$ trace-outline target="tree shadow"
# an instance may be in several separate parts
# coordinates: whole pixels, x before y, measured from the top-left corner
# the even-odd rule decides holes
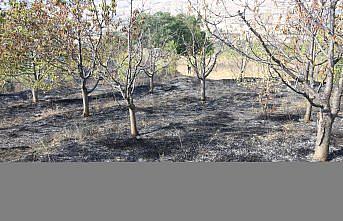
[[[309,148],[300,148],[298,149],[297,150],[297,156],[305,158],[307,156],[313,153],[314,151],[313,149]]]
[[[13,100],[25,100],[30,98],[30,93],[32,93],[28,90],[24,90],[26,91],[22,91],[14,93],[0,93],[0,97],[7,98]]]
[[[255,118],[258,120],[268,120],[274,122],[280,122],[297,121],[301,121],[299,120],[303,117],[299,114],[284,113],[286,114],[279,113],[281,114],[272,114],[264,115],[266,114],[261,114]]]
[[[335,150],[330,153],[329,153],[328,157],[328,161],[331,161],[339,157],[342,157],[343,155],[343,149],[339,149],[341,150]]]
[[[332,137],[332,141],[333,145],[337,146],[341,146],[343,149],[343,133],[337,133],[337,132],[333,134]]]
[[[254,153],[245,153],[244,155],[232,153],[227,155],[226,155],[217,160],[217,162],[267,162],[269,161],[265,159],[263,155]]]
[[[191,123],[175,122],[177,123],[170,123],[166,126],[155,126],[153,130],[141,134],[142,138],[138,139],[124,138],[126,136],[118,136],[122,138],[116,138],[114,134],[104,137],[98,141],[98,144],[106,147],[112,150],[119,150],[129,152],[133,155],[136,160],[143,158],[154,161],[159,159],[161,155],[178,157],[176,161],[181,161],[194,159],[198,153],[199,148],[207,145],[211,142],[213,144],[220,142],[223,135],[216,137],[218,131],[221,133],[225,132],[225,136],[231,133],[235,135],[251,137],[257,134],[262,135],[269,132],[269,130],[255,127],[247,127],[243,125],[232,127],[228,125],[235,120],[229,113],[224,112],[220,112],[210,116],[205,116]],[[225,161],[255,162],[262,161],[266,161],[263,156],[255,153],[245,155],[236,155],[232,153],[230,158],[227,154]],[[167,132],[176,131],[174,130],[181,132],[173,136],[167,135]],[[157,134],[154,132],[160,132]]]

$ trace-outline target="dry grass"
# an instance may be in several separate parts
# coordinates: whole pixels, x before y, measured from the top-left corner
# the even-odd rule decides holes
[[[11,127],[15,125],[20,125],[24,123],[25,121],[25,119],[19,118],[11,118],[9,121],[9,118],[5,117],[6,118],[1,118],[0,121],[0,128],[4,128]]]
[[[70,128],[65,128],[62,132],[56,133],[52,136],[52,144],[55,145],[60,143],[65,140],[73,140],[77,142],[82,142],[91,137],[99,135],[100,133],[99,129],[96,127],[90,126],[86,126],[76,125]]]
[[[305,99],[302,101],[292,101],[292,105],[291,106],[285,102],[281,102],[280,105],[280,111],[284,112],[282,113],[298,112],[296,113],[301,112],[306,109],[306,101]]]
[[[220,58],[215,68],[208,78],[209,79],[213,80],[232,79],[239,79],[240,76],[239,73],[240,72],[237,66],[234,61],[223,58]],[[268,75],[263,66],[252,62],[250,62],[247,66],[246,70],[244,74],[244,77],[249,78],[264,78],[268,76]],[[184,59],[180,59],[177,67],[177,71],[187,76],[188,74],[187,65],[187,61]],[[196,75],[193,72],[192,75]]]
[[[38,120],[42,120],[47,119],[56,115],[62,115],[66,114],[64,113],[65,111],[61,109],[60,109],[57,107],[53,108],[48,108],[38,114],[35,115],[37,121]]]

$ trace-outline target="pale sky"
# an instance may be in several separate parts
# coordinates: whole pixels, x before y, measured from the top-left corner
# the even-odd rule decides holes
[[[187,13],[189,4],[188,0],[134,0],[134,7],[145,11],[153,13],[158,11],[162,11],[169,12],[173,14],[183,13]],[[118,8],[118,15],[126,15],[129,8],[129,0],[117,0]],[[237,10],[237,5],[240,2],[248,2],[252,3],[257,0],[223,0],[228,5],[230,10]],[[265,7],[271,10],[275,9],[271,3],[270,4],[271,0],[266,0]],[[283,7],[287,7],[287,3],[291,0],[277,0],[277,2],[286,2],[286,4],[282,4]],[[209,5],[214,6],[216,0],[204,0],[210,3]],[[6,0],[0,0],[0,6],[4,1]],[[197,0],[191,0],[192,2],[196,2]],[[27,0],[29,2],[33,0]],[[102,0],[96,0],[100,2]],[[203,0],[199,0],[201,2]]]
[[[187,10],[188,0],[134,0],[134,8],[137,8],[148,12],[153,13],[160,11],[171,12],[169,13],[175,14],[182,13],[186,13]],[[120,16],[124,15],[128,13],[129,5],[130,0],[118,0],[118,15]]]
[[[153,13],[159,11],[163,11],[173,13],[171,14],[187,13],[189,4],[188,0],[134,0],[134,8],[138,8],[138,9]],[[224,0],[228,10],[234,12],[236,12],[240,7],[239,5],[246,3],[253,3],[257,1],[255,0]],[[129,5],[130,0],[118,0],[118,15],[122,16],[128,13]],[[276,7],[272,2],[272,0],[265,0],[264,3],[263,10],[273,12],[275,12]],[[279,7],[285,9],[289,4],[290,0],[277,0]],[[205,0],[211,7],[216,5],[214,0]],[[197,0],[191,0],[193,3],[197,2]],[[223,10],[222,8],[218,8],[219,11]],[[198,0],[201,2],[203,0]]]

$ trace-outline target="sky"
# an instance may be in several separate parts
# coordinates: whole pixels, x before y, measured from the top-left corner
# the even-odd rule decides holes
[[[187,14],[189,11],[189,1],[187,0],[133,0],[134,4],[134,8],[143,11],[150,13],[154,13],[160,11],[169,12],[173,15],[182,13]],[[117,0],[117,14],[120,18],[124,18],[128,16],[129,10],[130,0]],[[233,12],[237,12],[239,8],[237,5],[238,2],[255,2],[256,0],[222,0],[228,4],[227,10],[228,9]],[[274,8],[270,2],[273,0],[263,0],[266,2],[264,10],[271,11],[275,11],[275,6]],[[216,6],[216,4],[214,4],[215,0],[206,0],[212,8]],[[216,8],[215,11],[220,13],[224,8]],[[276,0],[279,2],[288,2],[291,0]],[[194,2],[198,1],[202,2],[203,0],[189,0]],[[5,0],[0,0],[0,4]],[[95,0],[100,2],[103,0]],[[26,0],[31,1],[33,0]],[[105,1],[111,1],[107,0]]]
[[[153,13],[159,11],[164,11],[169,12],[173,14],[183,13],[187,13],[189,4],[188,0],[134,0],[134,8],[145,9],[143,10],[149,12]],[[127,14],[129,8],[129,4],[130,0],[117,0],[118,7],[118,11],[119,15],[123,15]],[[226,2],[230,5],[229,9],[234,10],[237,8],[235,2],[241,2],[239,1],[248,2],[253,2],[256,0],[227,0]],[[273,8],[270,3],[266,3],[267,7],[272,8]],[[280,2],[286,2],[290,0],[288,0],[276,0]],[[208,2],[212,3],[216,0],[205,0]],[[5,1],[6,0],[0,0],[0,6],[2,4],[1,3]],[[198,0],[190,0],[190,1],[195,2]],[[33,1],[31,0],[27,0],[28,2]],[[99,2],[102,0],[95,0]],[[266,0],[266,2],[267,2],[272,0]],[[111,0],[106,0],[109,1]]]
[[[144,11],[152,13],[160,11],[170,12],[172,14],[184,13],[187,11],[188,1],[189,0],[134,0],[134,8],[137,8],[145,10]],[[118,14],[119,16],[124,15],[128,13],[129,5],[130,0],[118,0]]]
[[[172,14],[187,13],[189,10],[189,0],[134,0],[134,8],[138,8],[142,10],[153,13],[158,11],[162,11],[169,12]],[[237,5],[241,4],[238,2],[247,2],[252,3],[256,0],[223,0],[228,4],[226,4],[229,8],[225,8],[232,11],[237,12],[240,7]],[[129,5],[130,0],[118,0],[118,15],[124,15],[128,13]],[[268,11],[275,11],[275,7],[271,0],[265,0],[263,10]],[[281,8],[285,8],[290,0],[276,0]],[[215,0],[206,0],[210,6],[215,6]],[[195,3],[198,0],[190,0]],[[222,8],[218,8],[215,10],[223,10]],[[199,0],[200,2],[203,0]]]

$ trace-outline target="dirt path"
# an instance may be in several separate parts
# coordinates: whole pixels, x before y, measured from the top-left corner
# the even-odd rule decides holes
[[[315,123],[305,125],[301,122],[302,110],[301,104],[302,100],[284,88],[277,93],[273,94],[269,105],[273,111],[267,120],[262,113],[259,98],[259,88],[250,83],[239,85],[231,81],[211,81],[208,85],[208,103],[202,104],[198,99],[198,82],[186,77],[179,77],[161,85],[157,85],[155,95],[148,94],[148,88],[144,86],[138,87],[136,93],[137,118],[140,131],[140,136],[138,140],[132,140],[129,136],[127,112],[123,102],[118,95],[113,95],[108,88],[104,87],[99,89],[93,98],[91,104],[93,115],[85,120],[81,116],[82,102],[79,98],[78,90],[59,91],[55,97],[48,93],[45,100],[36,106],[30,104],[25,93],[15,96],[11,95],[1,96],[0,113],[2,117],[0,124],[0,161],[50,161],[54,162],[73,161],[228,161],[305,161],[310,160],[314,145]],[[343,118],[338,118],[336,123],[330,157],[330,161],[343,161]],[[61,99],[67,93],[68,97]]]

